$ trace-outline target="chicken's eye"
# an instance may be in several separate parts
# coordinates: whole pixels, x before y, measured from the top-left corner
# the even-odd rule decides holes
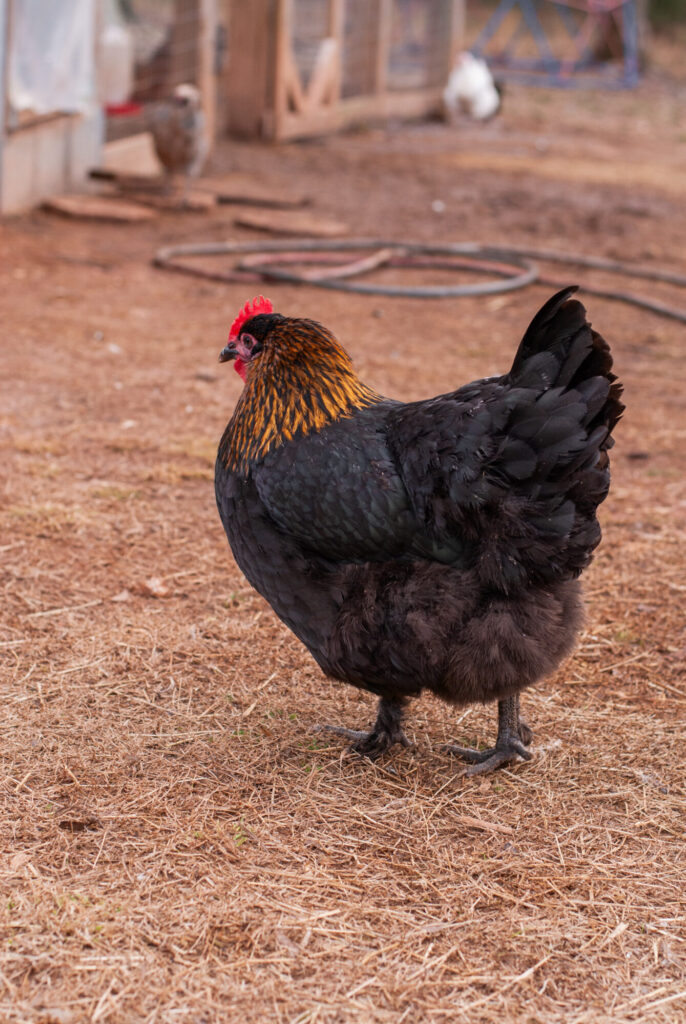
[[[262,348],[261,342],[248,332],[243,332],[239,335],[237,348],[240,358],[245,362],[250,361],[261,352]]]

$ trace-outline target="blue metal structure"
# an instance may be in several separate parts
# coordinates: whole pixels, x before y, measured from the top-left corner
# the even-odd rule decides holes
[[[636,0],[501,0],[471,49],[473,53],[486,59],[491,67],[503,79],[530,85],[545,85],[566,88],[631,88],[637,85],[639,78],[639,48]],[[614,23],[619,44],[616,62],[599,62],[592,49],[599,29],[606,29],[609,23]],[[489,46],[509,16],[514,13],[520,16],[517,25],[502,48],[495,52],[489,52]],[[563,31],[555,37],[547,32],[541,19],[546,9],[553,10]],[[525,35],[532,39],[538,52],[537,58],[518,58],[515,51]]]

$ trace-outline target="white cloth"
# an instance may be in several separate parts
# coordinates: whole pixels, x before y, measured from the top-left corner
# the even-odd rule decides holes
[[[81,112],[88,109],[95,96],[94,30],[95,26],[95,0],[21,0],[12,7],[9,65],[9,102],[16,111],[29,110],[37,114]]]

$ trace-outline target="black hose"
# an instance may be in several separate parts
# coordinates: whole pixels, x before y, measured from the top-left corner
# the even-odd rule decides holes
[[[477,243],[452,243],[438,244],[390,241],[381,239],[348,239],[342,240],[296,239],[291,241],[271,240],[256,242],[223,242],[179,245],[160,249],[152,262],[158,267],[227,282],[271,280],[302,284],[350,293],[417,298],[437,298],[491,295],[520,289],[534,282],[558,284],[540,275],[536,260],[589,268],[636,278],[669,283],[678,287],[686,287],[686,277],[667,270],[646,268],[606,259],[517,246],[483,246]],[[278,259],[256,263],[251,260],[248,269],[235,268],[229,272],[209,271],[180,261],[185,257],[227,255],[265,254],[276,257],[280,254],[364,251],[387,249],[399,255],[386,263],[391,266],[418,267],[422,265],[414,256],[447,257],[451,256],[474,257],[474,265],[469,267],[464,259],[453,267],[446,260],[424,262],[425,267],[432,264],[444,268],[485,273],[484,262],[491,265],[488,270],[501,280],[451,286],[409,286],[373,284],[333,277],[329,273],[320,279],[278,265]],[[686,312],[634,294],[582,284],[580,291],[629,304],[686,324]]]

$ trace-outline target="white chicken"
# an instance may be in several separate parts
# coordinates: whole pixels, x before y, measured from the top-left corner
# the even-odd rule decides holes
[[[444,90],[443,98],[447,119],[454,120],[461,111],[475,120],[486,120],[496,115],[501,103],[501,97],[485,60],[477,57],[468,50],[459,54]]]

